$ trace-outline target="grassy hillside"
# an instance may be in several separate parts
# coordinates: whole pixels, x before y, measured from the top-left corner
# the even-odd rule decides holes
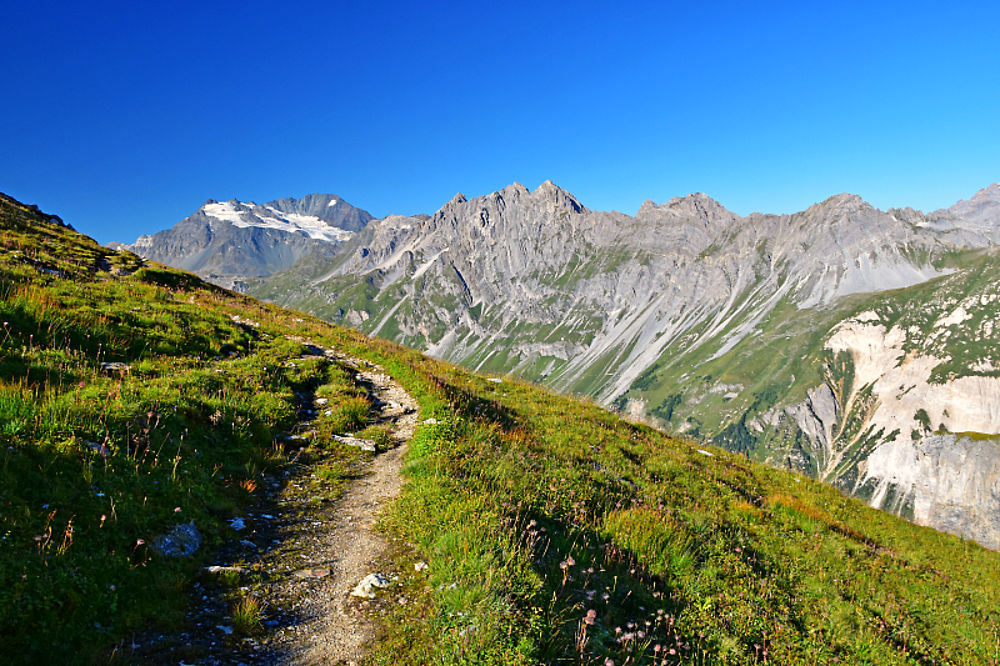
[[[213,546],[236,537],[225,521],[287,463],[281,434],[294,422],[299,392],[318,386],[335,406],[328,432],[363,427],[364,403],[339,367],[316,360],[302,362],[303,346],[289,335],[332,345],[378,362],[419,399],[423,416],[437,421],[420,426],[410,447],[404,493],[383,521],[398,541],[397,559],[408,604],[383,606],[384,633],[372,659],[377,663],[614,664],[714,663],[989,664],[1000,659],[1000,557],[991,551],[878,512],[809,479],[755,464],[719,449],[704,450],[599,409],[513,380],[492,381],[399,347],[207,286],[194,278],[114,253],[7,199],[0,202],[0,389],[0,654],[8,661],[42,661],[64,654],[103,662],[114,642],[140,627],[181,623],[185,589]],[[191,559],[161,558],[148,544],[171,525],[194,520],[207,544]]]
[[[443,649],[451,660],[494,663],[687,663],[996,663],[998,646],[997,555],[980,547],[870,509],[815,481],[752,463],[718,449],[704,451],[643,426],[627,423],[596,406],[563,398],[524,384],[490,382],[443,364],[385,345],[377,357],[422,390],[423,402],[448,421],[420,432],[410,460],[411,485],[389,520],[391,528],[407,536],[431,562],[430,578],[411,581],[435,611],[431,623],[405,622],[406,633],[386,647],[383,662],[391,664],[398,649],[420,662],[434,662]]]
[[[0,549],[0,652],[4,662],[45,663],[68,656],[99,661],[116,639],[155,623],[170,629],[183,623],[185,591],[211,547],[238,538],[226,521],[286,464],[283,434],[296,420],[301,391],[312,391],[331,400],[321,445],[333,447],[328,434],[362,428],[370,407],[342,369],[320,357],[302,360],[304,345],[288,338],[302,320],[209,286],[187,274],[142,264],[135,255],[115,253],[8,199],[0,198]],[[160,558],[151,545],[175,525],[193,521],[206,543],[194,558]],[[322,476],[334,486],[348,471],[356,450],[344,447]]]

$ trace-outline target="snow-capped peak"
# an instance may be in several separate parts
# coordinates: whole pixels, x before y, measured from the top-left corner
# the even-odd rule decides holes
[[[316,216],[305,215],[296,213],[286,213],[270,206],[261,206],[251,203],[245,204],[235,200],[224,202],[207,203],[201,210],[205,215],[241,228],[257,227],[277,230],[290,233],[303,233],[313,239],[331,242],[345,241],[352,237],[354,233],[330,225]],[[328,205],[333,205],[337,201],[333,201]]]

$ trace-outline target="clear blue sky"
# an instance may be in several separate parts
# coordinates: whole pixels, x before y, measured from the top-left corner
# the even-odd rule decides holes
[[[856,192],[880,208],[908,205],[928,210],[947,206],[1000,178],[1000,4],[994,2],[682,3],[573,2],[485,3],[350,2],[332,3],[43,2],[4,2],[0,73],[0,190],[53,212],[102,241],[125,240],[172,225],[209,198],[259,200],[332,191],[375,214],[432,212],[458,191],[478,196],[517,181],[532,187],[550,178],[593,208],[634,212],[641,203],[703,190],[734,211],[794,212],[839,191]]]

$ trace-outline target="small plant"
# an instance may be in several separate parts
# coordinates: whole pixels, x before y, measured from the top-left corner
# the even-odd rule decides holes
[[[366,398],[359,396],[344,399],[333,411],[330,422],[333,432],[350,432],[364,427],[368,422],[369,418],[370,404]]]
[[[263,630],[263,609],[261,601],[251,596],[244,596],[235,603],[232,613],[232,623],[235,632],[242,636],[250,636],[259,635]]]

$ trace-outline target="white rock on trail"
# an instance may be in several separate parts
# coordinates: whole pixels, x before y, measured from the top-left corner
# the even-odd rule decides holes
[[[380,573],[371,573],[359,582],[355,588],[351,591],[350,595],[355,597],[372,599],[376,597],[376,590],[382,588],[386,588],[391,584],[391,580],[387,577]]]

